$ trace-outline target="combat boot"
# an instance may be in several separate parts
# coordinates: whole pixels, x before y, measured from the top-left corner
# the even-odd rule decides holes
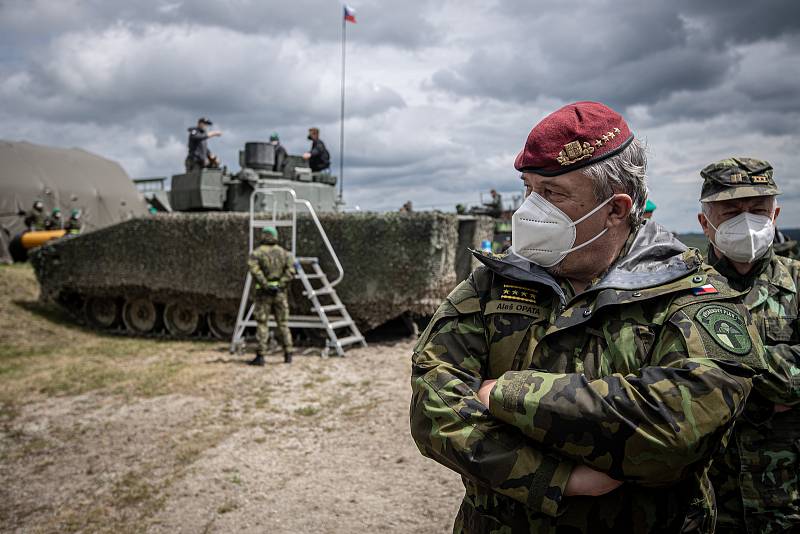
[[[284,350],[284,363],[291,364],[292,362],[292,358],[293,354],[292,351],[288,350]]]
[[[247,361],[248,365],[260,366],[264,366],[265,364],[263,356],[260,352],[256,352],[256,356],[253,360]]]

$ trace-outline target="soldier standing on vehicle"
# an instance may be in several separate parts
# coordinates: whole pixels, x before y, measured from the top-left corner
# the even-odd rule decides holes
[[[45,229],[46,216],[44,213],[44,203],[38,199],[33,202],[31,211],[27,212],[23,210],[19,212],[19,216],[24,216],[24,224],[28,231],[40,231]]]
[[[482,264],[444,300],[413,350],[411,432],[421,452],[461,474],[467,491],[454,525],[454,532],[588,532],[595,533],[712,532],[715,508],[706,471],[745,404],[755,374],[766,368],[760,338],[739,297],[694,249],[688,249],[655,222],[641,220],[647,194],[645,150],[619,114],[597,102],[578,102],[561,108],[535,125],[515,162],[529,195],[512,218],[512,254],[475,253]]]
[[[50,216],[45,219],[44,226],[44,230],[57,230],[62,228],[63,222],[62,218],[61,209],[55,206],[52,211]]]
[[[491,189],[490,194],[491,199],[490,202],[484,203],[485,208],[488,215],[494,218],[498,218],[502,213],[502,197],[495,189]]]
[[[312,172],[318,172],[330,168],[330,157],[329,153],[321,139],[319,137],[319,129],[312,127],[309,131],[307,138],[312,141],[312,145],[310,151],[303,154],[303,158],[308,161]]]
[[[293,342],[288,324],[289,307],[286,289],[296,273],[292,254],[278,245],[276,228],[266,226],[262,231],[264,244],[255,249],[251,254],[248,263],[250,272],[255,282],[254,303],[254,316],[257,322],[257,336],[258,346],[256,357],[248,363],[252,365],[264,365],[264,355],[268,351],[269,331],[268,321],[271,312],[275,318],[279,340],[282,345],[285,363],[292,363]]]
[[[221,136],[223,132],[217,131],[207,131],[207,126],[213,125],[212,121],[205,117],[201,117],[198,121],[196,126],[188,129],[189,133],[188,142],[188,153],[185,162],[186,173],[201,169],[209,166],[213,155],[209,152],[206,141],[210,138]]]
[[[800,374],[800,330],[798,326],[800,275],[800,262],[776,255],[774,248],[775,221],[781,211],[776,199],[780,192],[774,180],[772,166],[764,160],[740,157],[723,160],[709,165],[700,172],[703,182],[701,195],[702,211],[697,217],[709,241],[708,260],[728,281],[734,290],[747,292],[744,301],[763,340],[768,362],[773,371],[753,381],[754,389],[741,416],[735,423],[733,436],[722,458],[713,463],[710,473],[719,511],[716,533],[771,533],[800,531],[800,449],[800,406],[800,382],[796,379]]]
[[[65,224],[64,228],[69,235],[77,235],[81,233],[82,229],[81,211],[77,208],[71,210],[71,214],[70,217]]]
[[[274,148],[274,158],[275,162],[273,166],[273,172],[283,172],[287,162],[288,155],[286,149],[281,145],[278,133],[277,132],[273,132],[270,137],[270,143]]]

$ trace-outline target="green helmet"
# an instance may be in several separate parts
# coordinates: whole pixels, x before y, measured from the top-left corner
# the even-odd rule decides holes
[[[649,213],[655,211],[656,207],[656,205],[652,200],[648,199],[647,199],[644,211],[645,213]]]
[[[54,207],[52,211],[53,214],[60,213],[61,211],[62,210],[58,207]]]
[[[270,141],[277,141],[279,140],[279,136],[277,132],[273,132],[270,136]]]
[[[273,227],[266,227],[262,228],[262,233],[265,234],[271,235],[272,237],[277,238],[278,236],[277,230]]]

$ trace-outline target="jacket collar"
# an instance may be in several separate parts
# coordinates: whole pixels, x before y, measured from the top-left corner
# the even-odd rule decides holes
[[[581,294],[608,289],[632,291],[668,285],[671,291],[678,289],[673,283],[700,269],[702,258],[695,249],[689,249],[660,225],[652,221],[647,221],[635,232],[621,255],[599,280]],[[566,298],[557,281],[544,269],[515,254],[497,255],[472,251],[478,260],[494,272],[512,280],[543,284],[553,289],[564,305]]]

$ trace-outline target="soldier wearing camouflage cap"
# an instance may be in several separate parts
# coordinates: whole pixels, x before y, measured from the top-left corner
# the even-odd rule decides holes
[[[713,454],[721,448],[752,387],[752,377],[766,367],[758,335],[738,297],[696,251],[685,247],[654,221],[641,222],[647,194],[644,149],[619,114],[597,102],[576,102],[556,111],[534,127],[515,163],[529,195],[512,219],[512,252],[506,255],[475,253],[483,265],[445,299],[413,349],[411,431],[421,453],[460,473],[467,490],[454,525],[455,533],[549,533],[590,532],[594,533],[713,532],[713,499],[706,473]]]
[[[800,487],[797,480],[800,469],[800,407],[795,407],[800,400],[800,364],[800,332],[797,321],[799,308],[797,290],[800,285],[800,262],[776,255],[773,247],[774,222],[780,211],[776,198],[780,191],[773,178],[773,169],[767,161],[750,158],[730,158],[707,166],[701,172],[703,182],[701,195],[702,211],[697,217],[709,241],[708,260],[725,277],[733,288],[747,293],[744,301],[762,338],[771,372],[754,380],[754,391],[747,403],[743,415],[735,424],[733,437],[722,458],[715,461],[710,472],[719,511],[717,532],[736,533],[762,533],[795,532],[800,530]]]
[[[274,314],[279,340],[283,349],[285,363],[292,363],[293,342],[288,323],[289,308],[287,294],[287,287],[296,274],[293,255],[278,244],[278,234],[274,227],[264,227],[262,231],[264,244],[258,247],[251,253],[248,263],[249,270],[255,282],[254,303],[254,317],[257,323],[257,336],[258,346],[256,357],[248,363],[252,365],[264,366],[264,356],[268,350],[269,330],[268,322],[270,314]]]

